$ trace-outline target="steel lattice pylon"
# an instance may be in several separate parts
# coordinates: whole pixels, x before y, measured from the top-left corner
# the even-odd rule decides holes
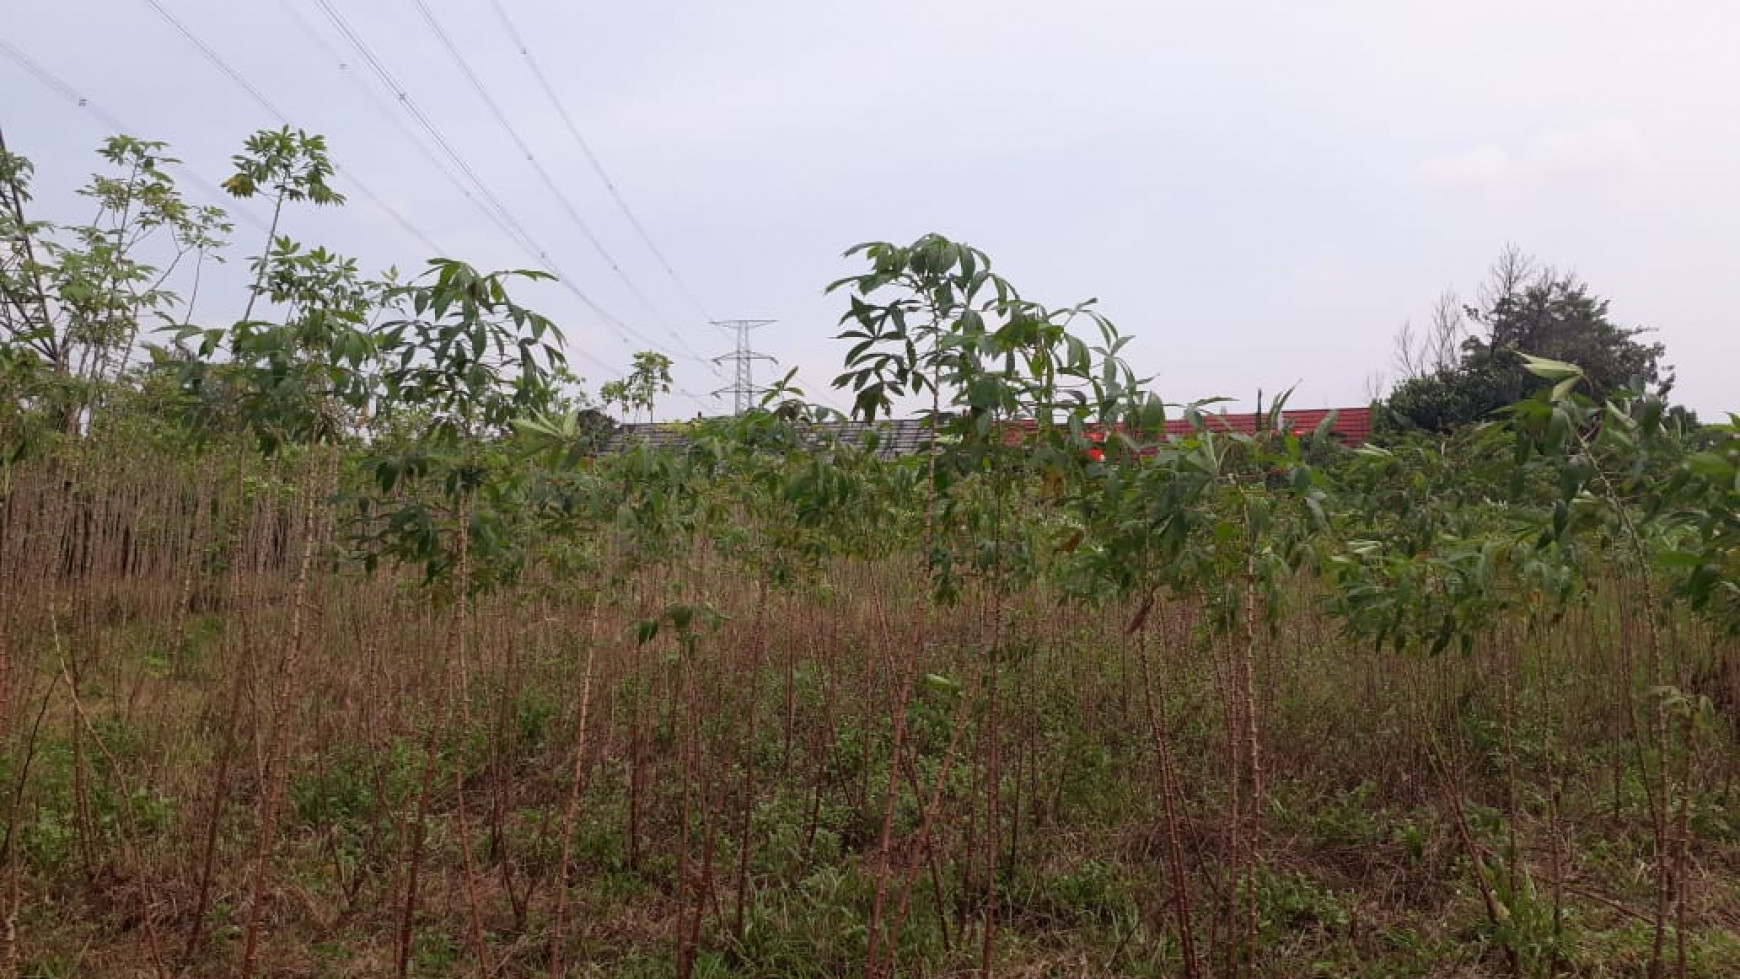
[[[712,392],[715,396],[728,393],[734,396],[734,414],[743,415],[754,406],[756,396],[766,389],[759,388],[754,384],[752,366],[755,360],[777,361],[774,357],[756,352],[751,347],[749,336],[751,330],[777,322],[771,319],[711,320],[714,326],[735,331],[735,346],[732,352],[713,358],[715,364],[730,361],[734,364],[734,379],[731,385]]]

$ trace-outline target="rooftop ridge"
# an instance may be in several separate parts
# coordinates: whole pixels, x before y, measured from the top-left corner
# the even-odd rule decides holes
[[[885,459],[917,454],[928,446],[929,417],[884,418],[871,422],[856,420],[815,422],[814,430],[859,442],[872,433],[879,435],[877,454]],[[1287,409],[1278,413],[1277,423],[1287,429],[1304,435],[1335,415],[1328,433],[1338,441],[1353,448],[1370,440],[1372,419],[1371,407],[1335,408]],[[697,423],[713,419],[693,419],[667,422],[623,423],[607,446],[607,451],[619,450],[632,440],[658,448],[682,445]],[[1267,414],[1222,412],[1200,414],[1204,427],[1217,432],[1248,435],[1257,433],[1266,422]],[[1164,431],[1169,438],[1184,438],[1196,431],[1191,422],[1182,418],[1168,418]],[[1023,430],[1037,427],[1037,421],[1028,417],[1012,423]],[[1104,426],[1088,425],[1088,431],[1100,430]]]

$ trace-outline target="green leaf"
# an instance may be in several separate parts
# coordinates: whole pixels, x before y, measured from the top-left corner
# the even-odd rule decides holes
[[[1563,447],[1569,433],[1570,426],[1568,417],[1562,410],[1555,408],[1550,417],[1544,445],[1544,452],[1550,455],[1556,455]]]
[[[695,613],[694,607],[686,604],[681,604],[670,607],[669,612],[673,626],[679,630],[687,630],[692,623]]]
[[[1720,485],[1725,485],[1733,481],[1736,473],[1736,464],[1727,456],[1720,453],[1707,451],[1694,454],[1686,458],[1686,465],[1695,474]]]
[[[1660,563],[1668,567],[1695,568],[1705,563],[1704,557],[1699,554],[1681,551],[1666,551],[1657,556]]]
[[[958,694],[961,689],[961,684],[957,681],[943,675],[930,672],[923,677],[923,682],[926,687],[937,692],[948,694]]]
[[[1573,382],[1583,376],[1583,370],[1575,365],[1561,361],[1521,353],[1525,367],[1530,373],[1547,380],[1560,382],[1569,381]],[[1555,398],[1561,397],[1555,392]]]

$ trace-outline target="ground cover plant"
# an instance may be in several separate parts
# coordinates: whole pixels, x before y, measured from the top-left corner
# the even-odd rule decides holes
[[[610,422],[571,388],[556,325],[513,299],[520,277],[441,258],[416,275],[369,278],[344,256],[285,238],[301,207],[337,203],[322,141],[287,130],[250,139],[227,188],[275,202],[243,310],[198,310],[191,282],[231,231],[220,212],[181,201],[161,145],[120,138],[106,145],[92,224],[68,227],[31,220],[26,161],[0,160],[0,311],[0,968],[10,975],[299,976],[1728,976],[1740,967],[1740,548],[1740,420],[1698,427],[1654,393],[1590,384],[1579,365],[1508,351],[1532,382],[1491,421],[1354,448],[1282,425],[1283,399],[1254,436],[1211,427],[1209,404],[1169,404],[1123,361],[1124,335],[1091,305],[1054,308],[1027,299],[979,250],[936,236],[853,249],[860,272],[831,286],[843,309],[841,387],[863,420],[915,403],[933,422],[927,451],[897,459],[832,435],[834,417],[783,383],[753,413],[691,425],[671,448],[603,436]],[[653,353],[607,399],[649,416],[668,376]]]

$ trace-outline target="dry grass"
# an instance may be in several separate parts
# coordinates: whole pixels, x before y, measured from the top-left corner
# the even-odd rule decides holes
[[[285,671],[295,596],[294,483],[235,499],[232,473],[161,473],[145,462],[112,466],[87,490],[68,494],[66,470],[16,473],[0,529],[6,806],[12,843],[4,864],[21,975],[233,975],[246,920],[275,696],[287,690],[285,795],[260,912],[262,974],[337,977],[392,975],[419,811],[423,837],[409,960],[412,975],[478,974],[480,956],[501,976],[545,975],[556,888],[568,887],[567,974],[664,976],[691,954],[696,975],[833,975],[862,969],[883,800],[893,784],[894,889],[911,876],[898,953],[901,974],[966,975],[975,967],[986,820],[985,658],[993,614],[986,594],[933,618],[904,563],[834,562],[757,613],[757,584],[703,545],[678,562],[641,570],[617,554],[586,581],[529,582],[479,601],[464,624],[465,703],[459,703],[453,613],[400,574],[368,578],[324,559],[309,583],[307,650]],[[1181,843],[1206,964],[1219,976],[1244,914],[1228,847],[1252,853],[1258,937],[1250,974],[1475,977],[1516,971],[1600,976],[1639,975],[1651,912],[1649,823],[1613,672],[1634,600],[1621,586],[1547,633],[1505,623],[1466,656],[1408,657],[1347,644],[1313,608],[1303,583],[1296,608],[1276,634],[1260,636],[1254,665],[1267,795],[1252,832],[1229,832],[1229,677],[1238,649],[1205,634],[1193,605],[1167,604],[1150,615],[1155,691],[1180,765]],[[998,971],[1009,976],[1170,975],[1178,971],[1157,766],[1143,704],[1131,608],[1083,610],[1038,587],[1012,596],[1002,687]],[[1734,649],[1685,626],[1670,637],[1673,674],[1713,684],[1686,771],[1688,971],[1716,978],[1740,960],[1740,823],[1735,812]],[[560,832],[583,689],[591,689],[579,820],[566,882],[560,880]],[[669,627],[641,646],[634,625],[673,604],[709,605],[723,617],[681,643]],[[1509,931],[1488,922],[1450,801],[1454,799],[1505,902]],[[746,810],[750,829],[743,931],[735,898]],[[207,833],[215,844],[210,892],[200,901]],[[927,805],[937,814],[927,842],[915,836]],[[956,718],[967,725],[942,776]],[[896,757],[893,719],[908,726]]]

